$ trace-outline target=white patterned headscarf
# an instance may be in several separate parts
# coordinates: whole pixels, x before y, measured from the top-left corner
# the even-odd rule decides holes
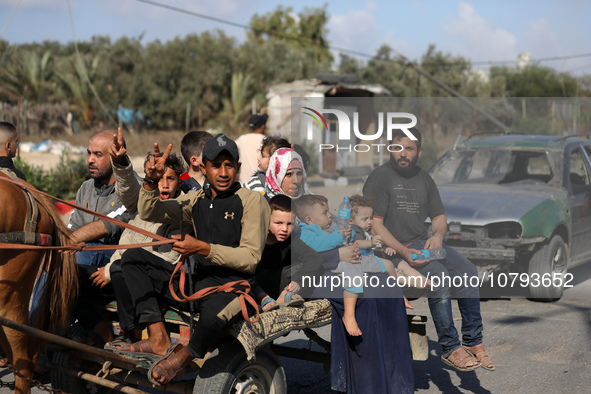
[[[281,188],[281,185],[289,167],[293,160],[299,162],[298,168],[301,168],[303,175],[302,186],[300,189],[298,196],[292,197],[290,198],[297,198],[304,194],[309,194],[306,183],[306,174],[301,156],[296,152],[289,148],[280,148],[271,156],[266,174],[266,193],[269,199],[279,194],[285,194]]]

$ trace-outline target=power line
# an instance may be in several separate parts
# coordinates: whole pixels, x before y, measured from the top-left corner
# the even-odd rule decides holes
[[[1,37],[9,25],[18,8],[20,4],[21,0],[18,0],[13,11],[6,24],[0,33],[0,37]]]
[[[461,101],[505,131],[509,128],[495,117],[487,112],[481,109],[468,99],[441,81],[437,79],[427,72],[421,67],[413,63],[400,53],[393,50],[407,63],[405,64],[438,86],[449,94],[456,97]],[[282,35],[245,25],[206,15],[167,5],[149,0],[136,0],[141,2],[187,14],[203,18],[232,26],[264,33],[278,37],[295,40],[301,42],[299,38]],[[336,50],[340,52],[348,53],[372,59],[375,57],[365,53],[337,47],[329,45],[326,45],[327,48]],[[308,40],[313,46],[319,46],[319,44]]]
[[[567,70],[565,71],[570,72],[571,72],[580,70],[588,68],[591,68],[591,64],[588,64],[586,65],[574,68]]]
[[[549,61],[562,60],[573,59],[578,58],[591,57],[591,52],[586,54],[573,55],[563,56],[558,56],[542,58],[535,59],[531,59],[531,62],[538,62]],[[471,62],[472,65],[485,65],[502,64],[506,64],[517,63],[517,60],[505,60],[503,61],[485,61]]]
[[[113,118],[100,98],[88,76],[84,63],[78,49],[77,41],[75,31],[73,18],[70,4],[70,0],[66,0],[68,8],[73,37],[74,45],[77,58],[81,65],[81,69],[86,82],[91,90],[94,96],[101,106],[104,112],[109,118],[113,123],[116,123],[115,119]]]
[[[150,0],[136,0],[140,2],[171,10],[188,15],[194,16],[239,28],[265,34],[279,38],[300,42],[307,41],[310,45],[322,47],[343,53],[353,55],[364,58],[381,61],[391,61],[391,59],[376,59],[374,55],[359,51],[340,47],[333,45],[328,45],[324,46],[306,38],[290,36],[257,28],[255,27],[200,13],[176,7]],[[584,54],[547,57],[545,58],[531,59],[531,62],[539,62],[591,57],[591,52]],[[496,61],[491,60],[487,61],[469,61],[473,65],[485,65],[508,64],[513,64],[518,62],[518,60],[504,60]],[[403,54],[390,47],[393,52],[402,57],[405,61],[409,61]]]
[[[375,56],[362,52],[332,45],[327,45],[323,46],[309,39],[302,37],[294,37],[258,28],[211,16],[157,2],[149,0],[135,0],[140,2],[171,10],[188,15],[194,16],[239,28],[265,34],[279,38],[300,42],[307,41],[310,45],[335,50],[337,51],[371,59]],[[396,53],[402,56],[403,55],[391,48]]]

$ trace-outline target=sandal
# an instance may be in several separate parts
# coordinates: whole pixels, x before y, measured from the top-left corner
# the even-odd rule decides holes
[[[113,341],[110,341],[104,344],[104,350],[113,351],[118,351],[120,347],[121,347],[125,345],[131,345],[133,342],[130,338],[124,335],[120,335],[120,336],[115,337]]]
[[[160,386],[165,386],[173,379],[177,377],[179,378],[186,375],[185,365],[181,364],[176,354],[183,349],[182,345],[177,343],[171,346],[164,357],[162,357],[151,366],[148,372],[148,378],[153,385]],[[152,376],[155,371],[159,377],[165,376],[165,380],[161,383],[155,380],[156,379]]]
[[[487,370],[494,371],[495,369],[492,358],[488,355],[485,348],[483,344],[481,344],[474,346],[470,347],[464,346],[465,349],[469,352],[480,362],[482,367]]]
[[[280,306],[276,301],[276,300],[270,297],[267,297],[262,301],[261,306],[263,310],[263,312],[266,312],[278,309],[280,308]],[[270,306],[266,308],[264,307],[269,304],[272,303],[274,304]]]
[[[296,307],[300,306],[305,302],[303,298],[297,294],[293,292],[289,291],[285,295],[282,303],[280,299],[278,302],[280,306],[289,307]],[[292,298],[296,296],[300,298]]]
[[[115,352],[132,357],[146,359],[150,361],[155,361],[160,359],[164,356],[158,354],[154,351],[149,343],[148,339],[144,339],[134,343],[128,344],[123,343],[114,349]]]
[[[461,347],[452,352],[446,359],[442,354],[441,358],[443,362],[451,366],[460,371],[471,371],[481,366],[481,363],[470,353],[465,348]],[[469,365],[474,362],[476,364]]]

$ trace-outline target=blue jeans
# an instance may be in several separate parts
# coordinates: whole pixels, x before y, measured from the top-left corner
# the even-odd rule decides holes
[[[433,289],[428,291],[430,311],[438,334],[438,341],[443,349],[443,356],[447,357],[463,345],[471,347],[482,343],[482,320],[480,310],[479,286],[470,286],[469,278],[473,276],[479,276],[475,266],[451,247],[444,245],[446,252],[446,258],[441,260],[433,260],[420,267],[415,267],[421,274],[441,278],[445,276],[450,277],[453,283],[453,278],[462,277],[462,285],[455,288],[458,305],[462,318],[462,343],[460,343],[459,336],[454,324],[451,303],[451,289],[448,282],[441,284]],[[426,241],[420,240],[406,246],[415,249],[423,249]],[[469,279],[467,284],[465,278]],[[460,283],[459,278],[456,283]]]
[[[115,251],[113,250],[92,250],[88,251],[84,251],[76,252],[76,263],[82,265],[87,265],[91,266],[102,267],[109,263],[111,257]],[[99,243],[86,243],[86,245],[103,245],[105,244]]]

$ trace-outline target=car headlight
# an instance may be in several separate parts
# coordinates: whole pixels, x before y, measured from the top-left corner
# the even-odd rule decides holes
[[[513,239],[520,238],[522,231],[521,225],[517,222],[501,222],[487,225],[488,238],[499,239]]]

